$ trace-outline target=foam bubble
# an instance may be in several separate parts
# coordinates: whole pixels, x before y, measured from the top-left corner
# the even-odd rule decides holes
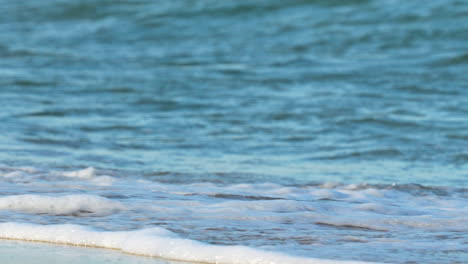
[[[0,209],[2,210],[19,211],[27,213],[38,214],[61,215],[73,215],[77,216],[82,215],[92,215],[99,216],[108,215],[126,208],[119,202],[110,200],[106,198],[94,195],[69,195],[57,197],[41,195],[13,195],[13,196],[0,197]]]
[[[47,242],[80,246],[88,246],[115,249],[127,253],[174,260],[204,263],[229,264],[300,264],[363,263],[352,261],[341,261],[294,257],[272,252],[264,251],[243,246],[223,246],[207,244],[192,240],[180,238],[173,233],[163,228],[150,228],[133,231],[97,231],[80,225],[38,225],[19,223],[0,223],[0,238]]]

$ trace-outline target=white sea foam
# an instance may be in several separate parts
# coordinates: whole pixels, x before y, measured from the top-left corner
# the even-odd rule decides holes
[[[63,215],[92,215],[99,216],[108,215],[126,208],[119,202],[94,195],[70,195],[54,197],[55,196],[35,195],[14,195],[12,196],[8,196],[0,197],[0,210],[20,211],[21,212],[36,214]]]
[[[92,167],[90,167],[80,170],[66,172],[62,172],[61,175],[66,177],[77,178],[91,178],[96,177],[96,169]]]
[[[11,171],[13,172],[9,172],[0,174],[0,176],[7,178],[22,178],[26,176],[26,174],[24,172],[20,171]]]
[[[63,176],[63,172],[40,170],[24,170],[0,167],[0,215],[1,220],[11,222],[17,221],[32,224],[72,224],[110,231],[137,230],[158,226],[166,228],[189,240],[216,244],[239,245],[295,256],[302,258],[324,258],[366,260],[380,261],[381,256],[388,256],[385,261],[405,262],[406,258],[413,260],[411,253],[415,250],[423,251],[427,248],[416,246],[436,241],[434,237],[448,237],[456,245],[454,254],[462,254],[460,248],[468,242],[460,232],[468,232],[466,190],[412,185],[402,186],[394,185],[374,186],[366,184],[345,185],[339,184],[328,184],[301,186],[287,186],[269,183],[249,183],[228,185],[209,183],[166,184],[142,178],[120,177],[120,173],[90,168],[66,172],[69,176]],[[212,255],[227,248],[214,246],[207,249]],[[396,256],[392,253],[402,248],[406,254]],[[340,255],[342,248],[346,248],[347,255]],[[204,251],[197,247],[196,253]]]
[[[166,229],[160,228],[149,228],[136,231],[98,231],[85,227],[77,225],[36,225],[20,223],[0,223],[0,238],[47,242],[80,246],[88,246],[115,249],[127,253],[167,259],[192,262],[220,264],[301,264],[362,263],[364,262],[327,260],[295,257],[264,251],[242,246],[223,246],[207,244],[192,240],[180,238]]]

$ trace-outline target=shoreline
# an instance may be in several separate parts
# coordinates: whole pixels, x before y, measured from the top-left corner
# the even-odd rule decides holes
[[[77,264],[166,264],[196,264],[192,263],[170,260],[124,253],[117,250],[88,246],[77,246],[69,244],[61,244],[43,241],[32,241],[16,239],[0,238],[0,263],[17,264],[29,263],[34,264],[58,263]]]
[[[113,255],[132,255],[151,259],[157,263],[204,264],[270,264],[275,263],[294,264],[298,263],[309,264],[361,264],[369,262],[336,260],[313,258],[306,258],[286,255],[276,252],[272,252],[244,246],[223,246],[207,244],[199,241],[181,238],[165,229],[155,228],[133,231],[97,231],[86,227],[75,225],[36,225],[16,223],[1,223],[0,228],[0,237],[6,241],[16,241],[58,245],[79,248],[83,250],[90,249],[94,250],[111,249],[106,252],[118,252],[119,254],[109,253]]]

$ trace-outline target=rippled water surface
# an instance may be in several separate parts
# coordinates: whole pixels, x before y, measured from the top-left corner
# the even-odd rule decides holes
[[[306,257],[392,262],[461,263],[467,261],[468,112],[468,0],[407,1],[325,0],[216,1],[82,0],[0,1],[0,209],[0,221],[45,224],[71,223],[109,230],[135,229],[162,226],[186,238],[213,244],[242,245]],[[72,207],[55,214],[41,198],[54,197],[77,204],[90,202],[70,195],[89,195],[119,203],[119,210],[102,213],[99,208]],[[32,207],[22,206],[32,198]]]

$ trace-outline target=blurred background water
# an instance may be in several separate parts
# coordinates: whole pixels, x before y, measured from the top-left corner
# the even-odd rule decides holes
[[[466,185],[468,153],[468,73],[468,1],[444,1],[308,1],[304,0],[272,1],[167,1],[47,0],[43,1],[1,1],[0,34],[0,98],[1,110],[0,159],[6,164],[40,164],[44,166],[92,166],[134,170],[146,173],[163,172],[200,174],[227,173],[254,175],[262,179],[307,182],[321,181],[390,183],[401,182],[459,186]]]

